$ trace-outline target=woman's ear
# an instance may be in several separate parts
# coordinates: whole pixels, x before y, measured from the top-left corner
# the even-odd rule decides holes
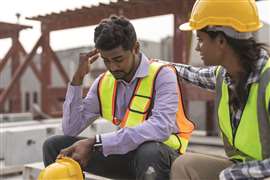
[[[220,34],[219,34],[217,38],[219,44],[223,46],[224,46],[224,43],[226,43],[226,40],[224,36]]]

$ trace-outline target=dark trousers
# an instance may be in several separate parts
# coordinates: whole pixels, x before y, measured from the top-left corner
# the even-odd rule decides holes
[[[105,157],[102,152],[93,152],[90,158],[88,165],[84,170],[90,173],[111,178],[122,179],[148,179],[165,180],[170,179],[170,171],[173,161],[177,158],[179,154],[164,144],[159,142],[146,142],[140,145],[137,149],[126,154],[120,155],[110,155]],[[74,143],[83,138],[79,137],[75,137],[65,136],[59,135],[61,136],[53,136],[46,140],[43,145],[43,158],[45,167],[54,162],[61,149],[63,149],[70,146]]]

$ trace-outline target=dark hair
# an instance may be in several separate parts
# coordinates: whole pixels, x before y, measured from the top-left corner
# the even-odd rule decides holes
[[[218,35],[222,35],[225,38],[229,45],[239,57],[241,66],[244,68],[246,76],[242,77],[243,79],[240,80],[236,85],[236,90],[238,95],[238,99],[236,98],[232,98],[231,103],[234,104],[239,104],[239,103],[243,106],[246,100],[248,91],[243,90],[246,88],[244,83],[245,83],[247,79],[249,74],[256,71],[256,61],[258,61],[260,57],[260,55],[261,49],[265,49],[268,53],[269,55],[269,48],[266,44],[255,42],[257,41],[253,38],[248,39],[244,40],[235,39],[227,36],[224,32],[220,31],[212,32],[214,31],[209,31],[205,28],[200,31],[202,31],[208,34],[211,39],[215,39]]]
[[[110,50],[116,48],[120,46],[125,50],[132,50],[133,47],[137,40],[135,29],[128,19],[122,16],[118,16],[112,15],[107,19],[103,19],[95,29],[94,37],[95,47],[102,50]]]
[[[244,40],[235,39],[227,36],[224,32],[220,31],[215,31],[217,32],[211,31],[207,31],[207,29],[205,28],[200,31],[202,31],[208,34],[211,39],[215,39],[218,35],[222,35],[225,38],[229,45],[239,57],[240,59],[240,63],[241,65],[246,71],[248,73],[252,72],[256,70],[256,62],[259,58],[261,49],[265,49],[268,53],[269,54],[269,48],[266,44],[255,42],[257,41],[253,38],[248,39]]]

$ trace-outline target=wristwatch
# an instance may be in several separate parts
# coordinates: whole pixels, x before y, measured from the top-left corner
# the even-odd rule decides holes
[[[102,150],[102,143],[101,136],[102,135],[98,134],[94,137],[96,137],[95,140],[95,142],[93,146],[92,145],[92,150],[95,152],[101,152]]]

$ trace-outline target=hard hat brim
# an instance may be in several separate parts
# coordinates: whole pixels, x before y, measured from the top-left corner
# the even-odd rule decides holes
[[[195,29],[191,27],[189,22],[186,23],[182,24],[179,26],[179,29],[182,31],[191,31]]]

